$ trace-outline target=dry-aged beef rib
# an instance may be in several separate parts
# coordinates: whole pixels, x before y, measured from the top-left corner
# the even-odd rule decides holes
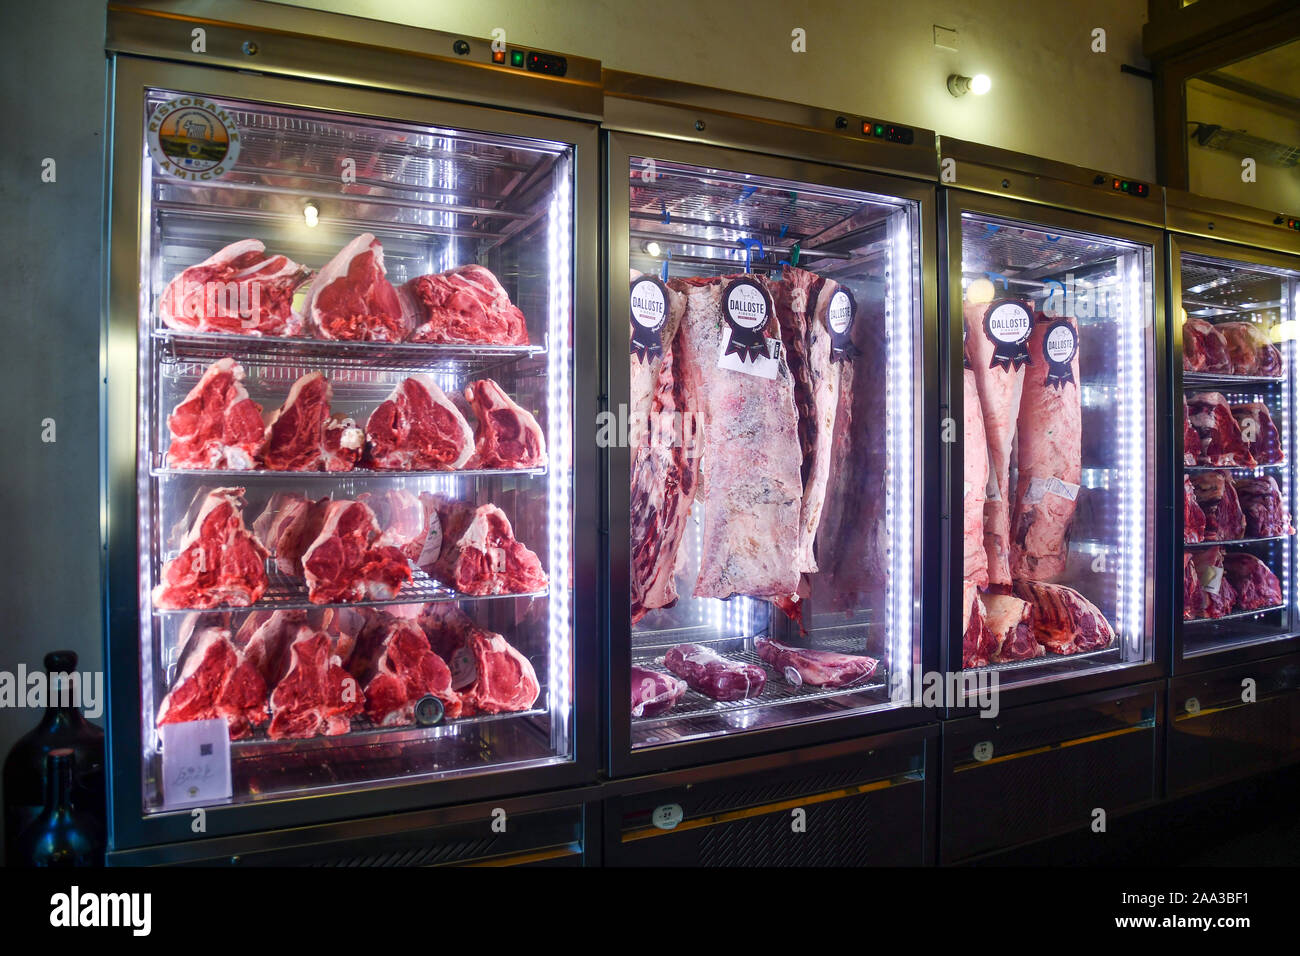
[[[364,434],[349,417],[331,416],[332,387],[321,372],[311,372],[299,378],[293,385],[286,400],[272,415],[266,429],[260,458],[267,469],[278,471],[346,471],[354,468],[364,447]]]
[[[981,667],[990,663],[990,656],[997,650],[997,642],[988,626],[985,606],[976,585],[968,580],[963,582],[963,668]]]
[[[179,661],[178,677],[159,707],[157,725],[221,718],[226,719],[231,739],[245,738],[267,720],[267,687],[258,670],[233,643],[228,629],[213,623],[202,623],[195,614],[185,625],[193,630],[185,641]]]
[[[231,358],[223,358],[209,366],[200,380],[167,419],[172,438],[168,453],[169,468],[247,470],[254,468],[256,454],[263,437],[262,407],[250,399],[243,384],[245,370]]]
[[[377,470],[454,470],[463,467],[474,452],[474,437],[463,415],[444,393],[431,374],[419,373],[407,378],[397,386],[391,395],[372,412],[366,426],[370,462]]]
[[[1037,639],[1031,623],[1032,607],[1028,602],[1013,595],[998,593],[984,594],[986,624],[993,638],[994,646],[989,655],[989,663],[1004,663],[1029,659],[1045,655],[1046,651],[1042,643]]]
[[[797,562],[799,519],[803,494],[793,379],[785,359],[777,360],[774,379],[720,367],[727,325],[723,307],[723,292],[737,276],[675,280],[670,285],[687,295],[687,307],[676,338],[674,354],[684,380],[691,410],[697,413],[703,437],[698,495],[703,507],[701,564],[693,595],[723,599],[739,594],[768,598],[787,597],[796,593],[804,567]],[[780,334],[771,311],[761,333],[771,338]]]
[[[312,332],[321,339],[386,342],[399,342],[405,339],[411,327],[411,315],[386,276],[382,246],[372,234],[363,233],[347,244],[314,278],[304,309],[312,324]]]
[[[1251,403],[1233,404],[1231,410],[1251,454],[1259,464],[1271,464],[1280,463],[1285,460],[1280,434],[1266,405],[1260,401]]]
[[[278,492],[272,496],[265,509],[254,523],[254,532],[271,556],[276,559],[276,568],[282,575],[303,577],[302,558],[319,534],[331,499],[322,498],[314,502],[295,492]]]
[[[1224,573],[1236,592],[1235,609],[1246,611],[1275,607],[1283,602],[1280,584],[1275,574],[1258,558],[1248,553],[1231,553],[1224,557]]]
[[[442,703],[444,716],[449,719],[461,716],[461,698],[452,688],[451,673],[446,662],[430,648],[429,639],[415,622],[377,613],[362,632],[348,668],[364,686],[367,716],[377,725],[408,725],[414,722],[415,706],[426,696],[436,697]]]
[[[233,333],[243,335],[294,336],[301,332],[303,319],[292,311],[293,292],[310,276],[310,270],[281,255],[266,256],[263,242],[247,238],[227,246],[203,262],[185,269],[168,284],[159,304],[161,320],[171,328],[184,331]]]
[[[1189,317],[1183,324],[1183,358],[1185,370],[1212,373],[1232,372],[1232,368],[1225,337],[1214,325],[1202,319]]]
[[[1183,552],[1183,620],[1191,620],[1199,616],[1204,600],[1204,596],[1201,591],[1197,569],[1191,552]]]
[[[1206,531],[1206,516],[1198,502],[1194,485],[1188,476],[1184,474],[1184,528],[1183,539],[1185,543],[1198,543],[1204,539]]]
[[[477,595],[528,593],[543,590],[547,584],[547,578],[536,555],[515,538],[509,521],[502,510],[491,504],[479,506],[429,495],[427,503],[436,509],[441,535],[441,548],[436,560],[423,568],[444,584],[466,594]]]
[[[506,469],[535,468],[545,463],[546,451],[542,430],[532,414],[511,400],[502,388],[493,380],[480,380],[471,383],[465,390],[465,398],[471,403],[476,419],[475,444],[477,467]]]
[[[1016,452],[1018,470],[1011,524],[1011,574],[1018,579],[1053,580],[1064,574],[1069,540],[1081,478],[1081,413],[1078,348],[1070,359],[1068,381],[1054,381],[1045,345],[1049,330],[1057,330],[1055,336],[1065,337],[1061,329],[1068,327],[1078,342],[1078,327],[1074,319],[1037,314],[1028,344],[1031,362],[1026,370],[1017,425]]]
[[[380,530],[373,511],[363,501],[335,500],[328,505],[320,533],[304,554],[302,559],[309,600],[317,604],[369,600],[388,600],[396,596],[403,585],[413,578],[406,556],[395,547],[376,545]]]
[[[684,695],[688,684],[676,677],[633,665],[631,669],[631,716],[634,718],[658,716],[670,710]]]
[[[1229,474],[1222,471],[1196,473],[1191,480],[1198,503],[1205,517],[1204,541],[1232,541],[1244,537],[1246,528],[1246,518],[1241,508],[1235,486]]]
[[[963,577],[982,589],[988,586],[988,558],[984,543],[984,512],[989,474],[988,450],[975,373],[971,367],[965,367],[963,371],[963,410],[964,414],[963,473],[964,482],[963,503]],[[978,650],[971,650],[972,660],[982,656]],[[978,637],[971,638],[978,644]]]
[[[420,276],[406,283],[402,291],[412,302],[417,324],[409,339],[413,342],[463,344],[526,345],[529,341],[524,315],[510,300],[508,295],[491,271],[477,264],[470,264],[439,274]]]
[[[1199,464],[1217,466],[1256,466],[1256,461],[1243,440],[1241,431],[1230,406],[1222,394],[1215,392],[1203,392],[1192,395],[1188,402],[1191,423],[1201,440],[1201,448],[1198,458]]]
[[[1289,535],[1295,532],[1275,479],[1271,476],[1237,478],[1235,485],[1239,506],[1245,518],[1244,537],[1269,537]]]
[[[1111,646],[1116,640],[1115,632],[1098,608],[1073,589],[1060,585],[1029,581],[1016,581],[1013,586],[1016,595],[1030,604],[1030,625],[1037,641],[1054,653],[1065,655],[1102,649]]]
[[[1234,611],[1237,601],[1236,589],[1226,575],[1223,548],[1213,547],[1193,552],[1192,557],[1197,577],[1198,586],[1194,594],[1194,612],[1192,616],[1196,618],[1219,618]]]
[[[364,695],[354,677],[345,670],[328,635],[303,625],[290,647],[288,670],[276,685],[270,696],[272,719],[267,733],[272,739],[330,736],[346,733],[351,729],[351,718],[360,714],[364,706]]]
[[[755,648],[759,656],[791,684],[838,688],[852,685],[868,679],[878,667],[878,660],[870,657],[790,646],[767,638],[760,637],[755,640]]]
[[[244,524],[242,514],[244,488],[217,488],[207,495],[189,531],[181,542],[178,555],[164,565],[160,583],[153,590],[153,606],[164,609],[209,608],[220,605],[247,606],[256,602],[262,595],[267,585],[265,566],[267,551]]]
[[[1222,322],[1215,327],[1225,338],[1233,374],[1239,375],[1276,377],[1282,374],[1282,355],[1269,339],[1267,333],[1256,324],[1248,322]]]
[[[766,672],[757,665],[729,660],[707,647],[696,644],[681,644],[671,648],[665,653],[664,663],[668,670],[685,680],[692,689],[716,700],[731,701],[755,697],[761,693],[766,683]]]

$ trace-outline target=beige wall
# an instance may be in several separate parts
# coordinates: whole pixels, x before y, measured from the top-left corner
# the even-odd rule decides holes
[[[1120,71],[1121,62],[1146,66],[1141,54],[1141,29],[1146,17],[1146,0],[869,0],[795,4],[773,0],[655,0],[645,3],[634,0],[287,0],[294,4],[486,38],[494,27],[504,27],[508,41],[599,59],[605,66],[883,117],[897,122],[936,129],[940,133],[1148,180],[1155,179],[1151,83]],[[944,84],[951,72],[985,72],[995,80],[990,94],[953,99]],[[934,23],[960,31],[960,52],[947,52],[933,47]],[[798,26],[807,32],[807,53],[791,52],[791,31]],[[1107,53],[1091,53],[1091,30],[1106,29]]]
[[[1300,212],[1300,167],[1282,167],[1256,162],[1256,183],[1242,182],[1242,156],[1237,153],[1203,148],[1193,144],[1189,146],[1189,187],[1192,192],[1280,212]],[[1261,104],[1200,81],[1190,81],[1187,90],[1187,115],[1189,121],[1221,125],[1226,129],[1244,129],[1254,136],[1288,144],[1300,144],[1300,124],[1294,118],[1266,110]]]

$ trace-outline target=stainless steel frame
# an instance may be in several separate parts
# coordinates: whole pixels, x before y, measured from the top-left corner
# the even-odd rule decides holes
[[[1156,446],[1156,493],[1153,500],[1155,535],[1150,547],[1144,604],[1145,640],[1152,653],[1149,661],[1109,665],[1099,670],[1053,675],[1040,682],[1000,689],[1002,709],[1163,677],[1168,645],[1160,636],[1159,609],[1165,608],[1171,585],[1164,555],[1172,542],[1168,493],[1168,409],[1160,406],[1165,368],[1165,252],[1159,227],[1163,224],[1163,189],[1153,185],[1150,196],[1141,198],[1114,192],[1109,174],[941,137],[939,148],[940,174],[949,185],[940,190],[940,256],[946,275],[946,294],[940,297],[943,328],[940,365],[945,370],[941,412],[957,422],[963,421],[962,369],[963,365],[961,216],[967,212],[1012,220],[1046,228],[1105,236],[1149,246],[1152,254],[1152,344],[1155,366],[1155,410],[1149,425]],[[963,455],[960,441],[942,446],[945,513],[943,561],[946,586],[940,628],[942,665],[949,673],[962,670],[962,493]],[[969,708],[953,707],[947,716],[960,717],[974,712]]]
[[[597,462],[594,434],[598,365],[598,135],[592,124],[288,77],[219,70],[119,55],[111,60],[113,108],[108,224],[110,249],[104,359],[103,555],[106,586],[106,640],[110,682],[110,848],[118,850],[193,839],[188,811],[142,815],[136,479],[138,268],[144,225],[140,197],[144,92],[149,87],[191,89],[234,98],[432,125],[443,125],[564,142],[574,147],[574,472],[578,476],[595,474]],[[486,773],[434,782],[402,782],[319,798],[273,799],[261,803],[207,808],[207,838],[443,805],[593,781],[597,758],[598,561],[598,503],[594,496],[575,495],[574,614],[574,760],[516,772]],[[402,57],[333,40],[317,42],[302,37],[297,48],[327,78],[345,77],[353,53],[377,72],[382,64],[407,63]],[[147,51],[149,30],[180,26],[187,37],[190,18],[178,24],[170,13],[144,20],[146,41],[126,42],[121,31],[134,20],[116,18],[110,45]],[[255,36],[263,53],[275,51],[280,34],[218,25],[209,30],[208,40]],[[172,9],[266,12],[264,4],[156,4]],[[336,34],[354,23],[347,18],[333,18],[327,23]],[[548,79],[529,76],[534,104],[543,101],[535,87]],[[178,55],[179,45],[167,48],[168,55]]]
[[[923,354],[912,397],[919,412],[913,449],[916,482],[913,505],[922,521],[916,537],[913,574],[917,640],[912,644],[913,672],[934,668],[933,642],[921,638],[937,625],[932,614],[940,588],[936,564],[922,557],[936,553],[938,525],[930,516],[937,498],[939,417],[936,383],[936,292],[928,277],[936,273],[933,133],[918,129],[912,146],[867,140],[855,133],[846,115],[693,86],[606,71],[605,148],[607,226],[606,245],[608,322],[605,327],[604,409],[613,408],[630,387],[628,363],[617,358],[629,354],[628,310],[629,219],[625,175],[631,157],[638,155],[703,167],[741,170],[750,174],[894,196],[919,203],[921,326],[916,344]],[[628,520],[630,455],[625,447],[605,451],[602,472],[609,524],[604,530],[607,542],[609,640],[606,663],[607,761],[613,777],[709,763],[875,733],[934,719],[923,707],[892,706],[878,712],[826,719],[632,751],[628,708],[630,653]],[[868,170],[885,169],[932,181],[887,177]]]

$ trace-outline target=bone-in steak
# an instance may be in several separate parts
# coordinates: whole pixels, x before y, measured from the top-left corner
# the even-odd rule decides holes
[[[423,568],[444,584],[466,594],[479,595],[527,593],[543,590],[547,585],[547,578],[536,555],[515,538],[509,521],[502,510],[491,504],[477,506],[430,495],[430,503],[437,513],[441,534],[441,547],[437,560]]]
[[[182,331],[219,332],[247,335],[293,336],[301,333],[302,319],[291,310],[294,291],[310,276],[310,270],[281,255],[266,256],[263,242],[253,239],[246,239],[227,246],[202,262],[184,270],[169,283],[159,303],[160,316],[167,326]]]
[[[319,338],[358,341],[399,342],[405,339],[411,327],[409,310],[386,277],[382,246],[372,234],[363,233],[345,246],[314,278],[304,309],[311,320],[313,333]]]
[[[529,341],[524,314],[511,303],[508,294],[489,270],[476,264],[468,264],[440,274],[420,276],[405,284],[402,291],[413,300],[417,326],[410,336],[410,341],[428,343],[517,345],[527,345]]]
[[[168,452],[168,465],[173,468],[247,470],[254,468],[256,452],[263,438],[262,407],[251,400],[243,384],[245,370],[231,358],[223,358],[210,366],[196,385],[167,418],[172,439]]]
[[[465,466],[474,450],[474,437],[463,415],[438,386],[432,375],[421,373],[409,377],[399,384],[390,396],[373,411],[366,425],[370,464],[380,470],[454,470]]]
[[[362,501],[336,500],[328,505],[320,532],[302,558],[309,599],[317,604],[369,600],[390,600],[412,579],[410,566],[402,552],[394,547],[376,546],[380,530],[373,511]]]
[[[267,733],[272,739],[329,736],[347,733],[351,728],[351,718],[361,713],[364,706],[364,696],[354,677],[345,670],[328,635],[303,625],[290,647],[288,671],[278,682],[270,696],[272,719]]]
[[[210,608],[220,605],[247,606],[259,600],[267,585],[265,566],[267,551],[244,524],[242,514],[244,488],[217,488],[207,495],[189,531],[181,542],[179,552],[162,570],[161,583],[153,589],[153,603],[158,608]]]
[[[376,612],[360,636],[348,667],[365,689],[367,715],[375,724],[388,726],[413,724],[416,703],[430,694],[442,701],[445,717],[451,719],[461,715],[460,697],[452,688],[451,673],[445,661],[431,649],[428,638],[415,622]]]
[[[192,629],[181,653],[177,678],[160,706],[157,725],[222,718],[227,721],[230,737],[236,739],[246,737],[267,720],[267,687],[258,670],[232,642],[229,629],[215,624],[199,622],[197,614],[185,623]]]
[[[538,467],[545,463],[546,455],[545,443],[542,431],[533,415],[510,399],[504,390],[494,380],[480,380],[471,383],[465,390],[465,398],[470,402],[476,418],[475,443],[477,467],[507,469]]]

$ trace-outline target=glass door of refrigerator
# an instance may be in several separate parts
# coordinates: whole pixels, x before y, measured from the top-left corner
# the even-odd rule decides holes
[[[1182,555],[1182,644],[1184,657],[1290,636],[1295,629],[1295,483],[1297,272],[1183,252],[1179,255],[1183,415],[1181,422],[1183,464]]]
[[[630,497],[631,743],[633,750],[894,707],[906,702],[918,629],[914,593],[917,407],[913,397],[919,370],[918,205],[915,201],[633,155],[627,168],[631,301],[630,393],[627,407]]]
[[[138,437],[140,669],[145,812],[164,811],[185,797],[162,782],[164,729],[173,723],[224,718],[230,730],[234,803],[572,760],[572,243],[573,147],[564,143],[391,122],[154,89],[146,92],[146,123],[179,103],[204,100],[234,122],[241,148],[225,175],[205,180],[177,176],[142,151]],[[197,126],[174,131],[172,162],[185,164],[184,141],[205,136]]]
[[[962,669],[996,671],[1000,686],[1026,684],[1152,660],[1151,627],[1155,452],[1154,431],[1153,250],[1150,245],[965,212],[959,218],[964,365]]]

